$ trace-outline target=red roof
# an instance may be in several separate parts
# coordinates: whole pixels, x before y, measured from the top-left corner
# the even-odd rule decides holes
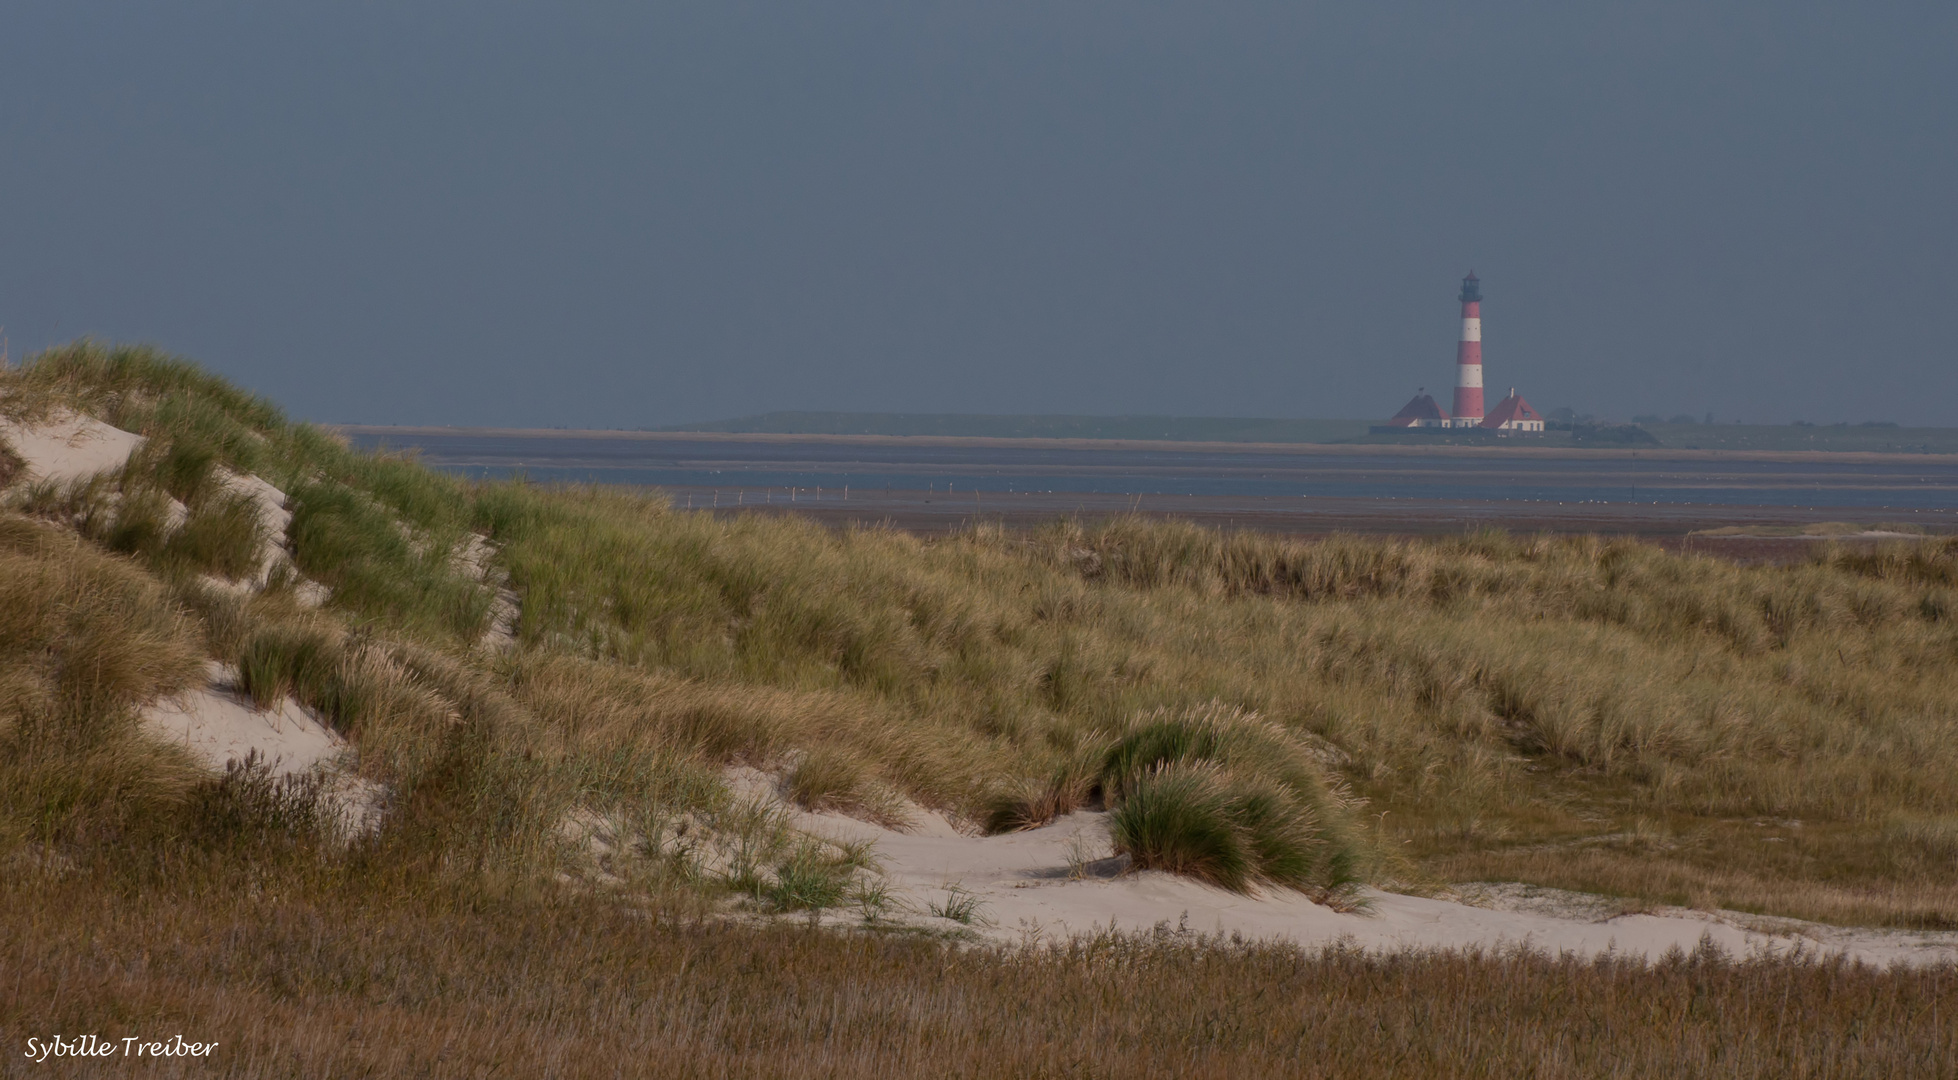
[[[1449,420],[1448,415],[1438,404],[1432,396],[1423,393],[1418,394],[1393,417],[1389,424],[1401,426],[1411,426],[1414,421],[1423,420]]]
[[[1487,428],[1498,428],[1506,422],[1525,420],[1530,421],[1542,421],[1543,417],[1523,399],[1512,390],[1511,394],[1496,405],[1481,422],[1481,426]]]

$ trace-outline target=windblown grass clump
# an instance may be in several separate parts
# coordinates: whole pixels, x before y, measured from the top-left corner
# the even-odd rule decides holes
[[[1139,721],[1107,751],[1099,786],[1112,807],[1109,823],[1115,851],[1130,856],[1135,865],[1193,876],[1237,892],[1257,884],[1270,884],[1331,895],[1352,884],[1360,854],[1346,824],[1348,803],[1285,731],[1237,711],[1214,706],[1182,716],[1154,715]]]
[[[1168,870],[1242,893],[1261,883],[1337,897],[1355,882],[1364,847],[1350,824],[1352,798],[1342,782],[1324,772],[1292,734],[1243,711],[1214,702],[1181,712],[1158,709],[1130,720],[1118,736],[1096,732],[1059,763],[1048,783],[1024,782],[995,793],[985,819],[993,831],[1035,827],[1085,806],[1107,806],[1114,849],[1140,868]]]

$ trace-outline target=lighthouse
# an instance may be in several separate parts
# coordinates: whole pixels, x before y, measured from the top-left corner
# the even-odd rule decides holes
[[[1463,280],[1460,295],[1462,322],[1458,343],[1452,415],[1422,389],[1386,424],[1369,428],[1371,434],[1418,435],[1432,434],[1457,441],[1464,435],[1487,433],[1499,438],[1523,435],[1541,436],[1546,430],[1546,420],[1513,389],[1492,408],[1485,411],[1483,372],[1481,359],[1480,284],[1472,270]],[[1457,429],[1477,429],[1474,434]]]
[[[1472,271],[1464,278],[1460,295],[1462,322],[1458,344],[1456,378],[1453,402],[1453,426],[1470,427],[1479,426],[1484,418],[1483,386],[1481,356],[1480,292],[1478,279]]]

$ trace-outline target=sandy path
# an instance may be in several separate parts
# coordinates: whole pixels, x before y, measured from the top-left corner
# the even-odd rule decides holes
[[[1877,964],[1958,962],[1958,934],[1844,928],[1725,912],[1708,913],[1675,908],[1644,914],[1610,915],[1613,905],[1580,895],[1512,886],[1487,889],[1483,905],[1365,890],[1369,912],[1344,914],[1289,892],[1244,897],[1160,872],[1125,873],[1115,859],[1089,865],[1087,877],[1071,879],[1069,856],[1077,844],[1107,854],[1104,814],[1079,812],[1032,831],[993,837],[962,836],[942,818],[929,814],[916,832],[904,833],[836,814],[793,812],[797,827],[814,835],[874,843],[894,896],[918,914],[946,901],[953,885],[979,899],[980,933],[996,939],[1050,938],[1108,928],[1141,932],[1162,923],[1208,933],[1235,933],[1255,939],[1287,939],[1314,946],[1345,940],[1368,949],[1497,947],[1509,944],[1589,956],[1610,951],[1656,959],[1675,947],[1690,952],[1705,936],[1733,954],[1804,948]],[[922,919],[948,929],[954,924],[922,914]]]

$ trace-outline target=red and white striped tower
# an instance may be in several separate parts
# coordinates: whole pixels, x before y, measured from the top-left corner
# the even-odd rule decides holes
[[[1472,270],[1464,280],[1460,295],[1462,307],[1462,323],[1457,356],[1457,372],[1452,411],[1455,426],[1474,426],[1480,424],[1485,414],[1484,410],[1481,353],[1480,295],[1478,279]]]

